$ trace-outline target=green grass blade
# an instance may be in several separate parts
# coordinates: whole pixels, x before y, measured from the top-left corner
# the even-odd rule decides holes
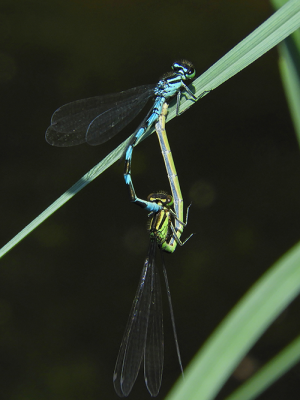
[[[279,68],[283,84],[292,119],[299,144],[300,146],[300,117],[299,113],[300,105],[300,43],[300,32],[299,29],[278,45],[279,55]],[[285,3],[285,0],[272,0],[271,2],[274,8],[277,9]]]
[[[0,258],[2,257],[31,232],[56,211],[76,194],[88,184],[90,183],[103,172],[119,159],[122,155],[125,149],[131,138],[130,137],[109,154],[100,162],[87,173],[53,203],[21,231],[11,240],[5,245],[0,249]]]
[[[166,400],[180,400],[184,399],[195,400],[206,400],[213,399],[240,361],[262,334],[274,320],[300,292],[300,243],[295,246],[282,257],[255,283],[223,321],[203,346],[185,371],[185,380],[178,382],[168,396]]]
[[[300,336],[299,336],[284,349],[265,365],[252,377],[234,392],[233,394],[226,398],[226,400],[250,400],[254,399],[296,364],[300,359]]]
[[[300,106],[300,78],[299,74],[300,68],[300,32],[296,31],[293,35],[288,38],[278,46],[280,56],[279,61],[279,65],[281,76],[287,99],[292,119],[296,133],[299,145],[300,145],[300,116],[299,112]]]
[[[300,106],[300,88],[299,65],[299,60],[295,60],[295,54],[292,54],[291,47],[294,47],[294,41],[292,38],[288,38],[287,41],[279,45],[279,55],[280,53],[279,65],[281,76],[287,99],[292,119],[297,137],[299,145],[300,145],[300,112],[299,114]],[[299,51],[298,56],[299,58]]]
[[[198,98],[202,97],[203,93],[214,89],[247,66],[284,39],[300,26],[300,0],[291,0],[280,9],[259,27],[229,52],[197,79],[193,83]],[[126,139],[118,148],[113,151],[82,178],[34,220],[27,226],[0,250],[0,258],[11,249],[40,224],[71,198],[80,190],[98,176],[122,156],[122,151],[128,142]],[[181,106],[182,112],[194,103],[189,100],[183,99]],[[173,106],[169,108],[168,120],[175,118],[175,103],[173,100]],[[149,134],[155,130],[153,129]]]
[[[256,60],[291,34],[300,27],[300,0],[290,0],[262,24],[199,77],[194,81],[192,86],[195,88],[197,97],[201,98],[201,93],[213,90]],[[190,100],[183,99],[180,107],[182,112],[193,104]],[[175,104],[172,103],[173,106],[169,108],[169,112],[167,121],[175,117]]]
[[[299,361],[300,357],[300,337],[297,337],[294,341],[279,353],[263,367],[252,377],[225,399],[227,400],[248,400],[256,398],[258,396]],[[300,79],[299,75],[300,59],[300,32],[298,30],[279,44],[279,67],[287,99],[299,144],[300,144],[300,119],[298,110],[300,109]],[[283,0],[272,0],[271,2],[276,9],[280,7],[287,1]]]

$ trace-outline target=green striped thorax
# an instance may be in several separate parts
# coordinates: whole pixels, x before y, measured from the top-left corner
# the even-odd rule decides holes
[[[174,202],[172,196],[162,192],[157,193],[151,193],[147,198],[148,201],[163,206],[163,209],[155,213],[151,213],[148,223],[148,230],[151,239],[156,241],[159,247],[166,251],[170,252],[168,243],[167,242],[170,237],[172,233],[170,226],[172,222],[171,217],[171,208]]]

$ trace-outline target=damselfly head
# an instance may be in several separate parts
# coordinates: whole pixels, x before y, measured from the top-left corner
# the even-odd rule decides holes
[[[186,60],[182,60],[173,63],[172,68],[175,73],[181,76],[183,80],[189,79],[193,79],[195,77],[196,71],[192,63]]]
[[[157,192],[155,193],[151,193],[147,198],[148,201],[151,202],[163,205],[163,206],[170,207],[173,205],[173,197],[164,192]]]

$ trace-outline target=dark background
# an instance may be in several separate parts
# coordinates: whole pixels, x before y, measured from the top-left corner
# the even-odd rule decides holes
[[[67,102],[86,97],[124,90],[142,84],[155,83],[176,59],[184,57],[194,62],[198,75],[202,73],[273,13],[268,1],[254,0],[93,1],[89,0],[42,1],[0,0],[0,26],[1,216],[0,246],[5,244],[131,133],[138,123],[138,119],[109,143],[96,147],[53,148],[44,141],[44,133],[56,108]],[[192,200],[189,223],[183,235],[196,234],[184,247],[165,257],[173,299],[173,303],[184,367],[188,363],[213,330],[245,292],[279,257],[299,240],[300,221],[299,150],[279,76],[277,49],[273,50],[208,95],[180,117],[172,121],[166,126],[186,206]],[[1,260],[0,279],[0,398],[16,400],[31,399],[117,399],[112,383],[112,375],[117,354],[148,246],[145,211],[129,203],[121,164],[113,166],[59,210]],[[245,359],[245,375],[238,370],[222,390],[225,395],[299,333],[299,303],[295,302],[276,321]],[[152,191],[169,188],[157,138],[153,135],[135,149],[133,159],[133,179],[138,196],[144,198]],[[178,377],[179,372],[167,307],[165,317],[165,366],[162,387],[158,398],[163,398]],[[296,367],[260,398],[265,399],[298,398],[300,368]],[[140,375],[130,397],[138,400],[150,398]]]

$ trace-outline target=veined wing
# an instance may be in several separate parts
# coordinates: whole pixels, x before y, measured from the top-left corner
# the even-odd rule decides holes
[[[116,363],[113,377],[114,387],[117,394],[121,397],[128,396],[133,386],[138,374],[143,357],[144,357],[149,317],[151,300],[151,288],[153,287],[152,260],[154,260],[156,247],[156,243],[151,240],[148,256],[145,261],[137,291],[133,303],[124,334]]]
[[[92,145],[101,144],[108,140],[122,130],[128,123],[132,121],[145,105],[147,101],[153,94],[155,85],[144,85],[121,92],[79,100],[66,104],[55,111],[51,119],[51,124],[47,129],[45,137],[47,142],[52,145],[62,147],[67,147],[77,145],[86,142]]]
[[[161,385],[163,371],[164,353],[164,343],[163,320],[162,300],[161,289],[159,274],[155,265],[155,259],[153,258],[151,271],[152,275],[152,293],[149,318],[144,358],[144,375],[147,388],[152,397],[154,397],[158,395]]]
[[[163,253],[162,249],[160,252],[162,261],[163,271],[167,293],[168,300],[170,312],[172,326],[177,355],[182,377],[184,377],[184,375],[181,357],[179,346],[176,329],[175,321],[172,303],[171,296],[171,294],[168,280],[167,273],[164,261]]]

